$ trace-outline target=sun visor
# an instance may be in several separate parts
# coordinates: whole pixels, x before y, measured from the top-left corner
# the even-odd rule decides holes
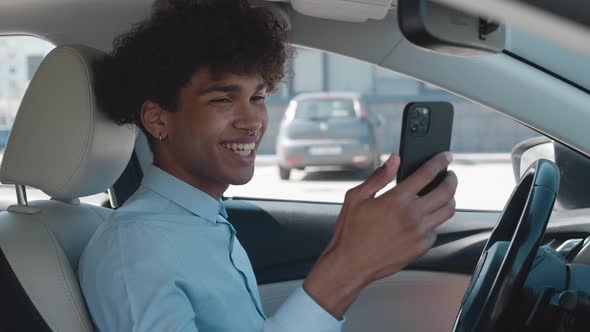
[[[387,14],[392,4],[392,0],[290,0],[292,7],[298,12],[305,15],[321,18],[352,22],[363,22],[369,19],[383,19]]]

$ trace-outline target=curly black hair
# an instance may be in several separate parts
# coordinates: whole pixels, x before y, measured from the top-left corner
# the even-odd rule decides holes
[[[132,123],[137,125],[149,136],[142,124],[140,114],[142,104],[147,100],[155,102],[168,111],[175,111],[180,89],[188,84],[192,75],[200,68],[208,68],[214,75],[233,74],[258,74],[267,84],[270,92],[285,75],[285,65],[287,58],[287,28],[273,17],[269,11],[260,7],[252,7],[246,0],[218,0],[214,1],[180,0],[167,0],[155,7],[150,18],[135,25],[131,31],[116,38],[111,53],[99,59],[93,64],[95,75],[95,87],[98,104],[111,119],[120,125]]]

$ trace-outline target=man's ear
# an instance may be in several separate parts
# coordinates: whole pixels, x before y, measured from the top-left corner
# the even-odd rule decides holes
[[[150,134],[153,138],[157,140],[161,138],[163,139],[168,136],[168,122],[167,111],[162,108],[158,103],[148,100],[142,104],[140,115],[142,123],[144,127]]]

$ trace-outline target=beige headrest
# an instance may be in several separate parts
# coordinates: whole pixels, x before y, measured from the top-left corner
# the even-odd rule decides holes
[[[101,55],[100,51],[84,46],[72,46],[59,46],[47,55],[36,72],[26,92],[17,114],[3,158],[0,170],[0,181],[5,184],[15,184],[26,185],[40,189],[52,198],[63,200],[68,200],[105,191],[116,181],[129,161],[133,149],[135,134],[135,126],[119,126],[108,119],[97,107],[93,87],[93,79],[91,65],[92,60]]]

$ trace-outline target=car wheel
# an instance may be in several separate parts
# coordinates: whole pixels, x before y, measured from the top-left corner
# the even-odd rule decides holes
[[[280,179],[284,180],[288,180],[290,176],[291,170],[283,167],[279,166],[279,173]]]

